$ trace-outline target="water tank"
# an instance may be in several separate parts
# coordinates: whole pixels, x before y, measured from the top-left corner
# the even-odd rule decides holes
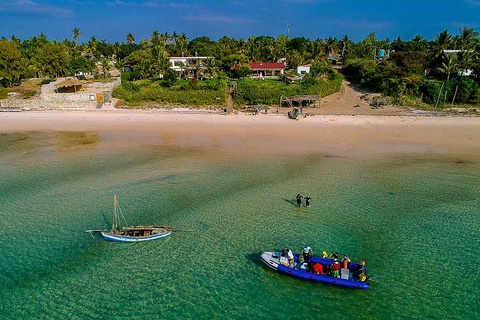
[[[385,50],[384,49],[380,49],[378,54],[380,58],[381,57],[384,57],[385,55]]]

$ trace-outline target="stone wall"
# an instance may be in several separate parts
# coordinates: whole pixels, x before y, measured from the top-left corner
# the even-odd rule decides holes
[[[89,108],[94,108],[98,107],[97,103],[95,102],[63,101],[64,102],[52,101],[46,101],[39,99],[4,99],[0,101],[0,111],[19,110],[37,110],[54,109],[58,109]]]
[[[16,98],[0,100],[0,111],[36,110],[90,108],[99,108],[103,105],[97,103],[96,94],[101,93],[106,103],[112,101],[112,93],[113,89],[121,84],[121,78],[117,77],[115,81],[107,82],[93,82],[85,83],[80,91],[73,93],[55,93],[55,84],[64,80],[64,78],[48,84],[42,85],[40,99],[18,99]]]
[[[63,78],[51,83],[42,86],[40,99],[45,102],[52,102],[63,107],[72,103],[85,104],[92,105],[90,104],[96,105],[96,94],[101,93],[106,97],[109,102],[112,98],[111,94],[114,88],[121,84],[121,78],[117,77],[113,82],[93,82],[85,83],[80,91],[73,93],[55,93],[55,84],[56,84],[64,80]]]

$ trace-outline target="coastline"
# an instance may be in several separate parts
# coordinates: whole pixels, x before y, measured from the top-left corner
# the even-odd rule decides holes
[[[176,143],[204,147],[216,147],[229,151],[268,155],[283,154],[305,154],[318,152],[339,156],[362,155],[366,156],[381,153],[410,152],[428,152],[458,155],[480,155],[480,117],[466,117],[411,115],[331,115],[319,114],[293,121],[283,114],[260,114],[256,116],[243,114],[224,115],[214,111],[181,109],[165,110],[87,110],[52,111],[0,112],[0,132],[39,131],[55,131],[141,133],[174,137]]]

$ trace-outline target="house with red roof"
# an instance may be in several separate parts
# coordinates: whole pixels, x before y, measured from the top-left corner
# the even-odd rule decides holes
[[[251,78],[261,78],[259,79],[268,78],[276,78],[280,75],[284,75],[285,67],[284,63],[270,62],[251,62],[248,64],[252,71]]]

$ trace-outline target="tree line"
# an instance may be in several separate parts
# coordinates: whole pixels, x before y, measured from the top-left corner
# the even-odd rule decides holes
[[[202,68],[204,75],[210,78],[220,75],[237,76],[248,74],[247,63],[254,61],[269,62],[285,60],[288,68],[293,70],[298,66],[304,64],[326,64],[331,57],[343,61],[345,71],[347,76],[369,88],[393,96],[405,94],[421,95],[432,99],[434,92],[428,93],[426,79],[440,83],[457,81],[458,72],[472,71],[476,75],[480,74],[480,61],[478,53],[480,48],[479,33],[472,28],[464,27],[455,35],[446,30],[441,32],[430,41],[419,35],[410,40],[405,40],[400,38],[379,40],[373,32],[359,42],[352,41],[347,35],[340,39],[334,37],[311,39],[300,37],[291,38],[282,34],[276,38],[269,36],[252,36],[247,39],[223,37],[215,41],[206,36],[198,37],[190,40],[186,34],[152,32],[150,38],[137,41],[132,33],[127,34],[124,42],[116,42],[112,43],[92,37],[85,42],[80,43],[81,31],[77,28],[73,29],[71,37],[62,41],[50,40],[43,34],[22,40],[14,36],[8,38],[2,37],[0,41],[0,81],[5,86],[13,86],[25,78],[70,76],[82,72],[105,76],[113,65],[120,70],[128,64],[134,71],[133,79],[148,79],[171,73],[168,56],[202,56],[213,57]],[[471,94],[464,102],[473,102],[478,96],[478,77],[461,77],[463,82],[468,82]],[[447,57],[443,52],[447,49],[460,51]],[[386,53],[385,58],[380,61],[376,58],[381,50]]]

